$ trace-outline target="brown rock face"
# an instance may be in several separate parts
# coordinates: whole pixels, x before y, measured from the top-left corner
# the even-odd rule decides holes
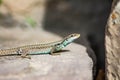
[[[109,80],[120,80],[120,57],[119,59],[120,55],[120,1],[118,0],[116,0],[116,3],[114,0],[113,8],[109,18],[108,23],[106,29],[106,39],[105,37],[106,45],[105,43],[106,47],[106,75],[107,73],[106,78]]]

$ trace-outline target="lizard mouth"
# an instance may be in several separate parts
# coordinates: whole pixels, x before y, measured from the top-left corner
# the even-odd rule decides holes
[[[75,37],[76,39],[80,37],[80,34],[76,34]]]
[[[77,38],[81,37],[80,36],[80,34],[77,34]]]

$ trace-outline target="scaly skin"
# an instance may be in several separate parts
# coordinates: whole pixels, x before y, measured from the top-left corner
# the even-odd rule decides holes
[[[0,51],[0,55],[6,55],[17,54],[21,54],[21,57],[26,58],[24,57],[31,58],[26,55],[29,54],[49,54],[54,55],[54,52],[60,51],[62,49],[72,42],[76,39],[80,37],[80,34],[79,34],[73,33],[75,34],[72,34],[66,37],[59,41],[49,43],[43,44],[41,44],[27,45],[14,48],[6,49],[1,49]]]

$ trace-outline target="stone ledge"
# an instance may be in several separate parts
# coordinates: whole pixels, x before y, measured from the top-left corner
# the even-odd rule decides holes
[[[0,67],[1,65],[0,72],[0,80],[19,80],[92,80],[92,70],[93,64],[92,60],[88,55],[86,51],[86,48],[80,45],[73,43],[69,45],[60,52],[62,54],[60,55],[52,56],[48,54],[42,55],[30,55],[31,57],[31,59],[24,59],[19,56],[15,55],[16,56],[4,56],[0,57]],[[44,34],[46,33],[47,32],[42,33],[39,31],[34,31],[36,32],[32,32],[32,37],[31,34],[27,32],[24,34],[28,34],[29,37],[26,38],[28,38],[31,36],[31,43],[34,35],[34,39],[37,40],[41,39],[38,34]],[[44,40],[45,39],[49,40],[55,38],[59,37],[51,34],[51,36],[46,36],[47,35],[44,35]],[[17,33],[20,32],[16,30],[15,31],[11,31],[11,34],[16,32],[17,31],[16,33],[17,35],[16,36],[20,36],[22,33],[22,31],[20,35],[18,34]],[[13,42],[14,44],[11,46],[15,45],[15,41],[13,40],[12,44]],[[14,37],[17,41],[17,39],[14,34]],[[5,36],[4,33],[2,36]],[[9,33],[8,31],[8,35],[10,35]],[[25,38],[22,39],[26,40]],[[18,37],[19,39],[21,38],[19,37]],[[3,43],[2,41],[1,45]],[[22,35],[21,37],[23,37]],[[49,34],[50,35],[50,32]],[[7,37],[7,34],[6,35]],[[1,34],[0,36],[1,37]]]
[[[16,80],[20,79],[25,80],[42,80],[40,79],[46,80],[50,79],[51,80],[92,80],[92,61],[88,56],[86,52],[86,51],[85,47],[81,46],[77,44],[73,43],[64,49],[64,50],[68,50],[70,51],[61,52],[60,51],[61,55],[53,56],[47,54],[45,55],[31,55],[31,60],[27,59],[23,59],[18,56],[8,56],[0,57],[0,66],[1,64],[2,68],[0,68],[0,80],[4,80],[9,79]]]

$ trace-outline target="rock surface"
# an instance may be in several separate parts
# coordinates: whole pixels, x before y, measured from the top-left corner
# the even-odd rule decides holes
[[[120,2],[119,0],[115,0],[114,2],[113,0],[113,5],[111,14],[110,15],[106,29],[106,37],[105,41],[106,39],[106,45],[105,43],[106,47],[106,76],[107,80],[120,80],[120,57],[119,59],[120,55]]]
[[[16,56],[4,56],[0,57],[0,67],[1,65],[0,72],[0,80],[92,80],[92,70],[93,64],[92,60],[88,55],[86,51],[86,48],[80,45],[73,43],[64,48],[65,49],[61,52],[61,55],[54,56],[48,55],[50,54],[42,55],[31,55],[31,59],[23,59],[19,56],[15,55]],[[25,43],[34,43],[34,39],[36,41],[40,41],[40,39],[51,41],[56,40],[61,38],[46,32],[35,31],[31,31],[29,30],[24,32],[18,29],[14,30],[14,32],[11,30],[5,30],[3,29],[0,33],[7,31],[6,32],[6,34],[2,34],[1,33],[0,38],[2,38],[0,42],[1,46],[1,48],[7,48],[16,46],[15,41],[18,41],[17,46],[21,44],[22,45]],[[5,40],[11,33],[13,36],[7,39],[12,39],[10,40],[9,40],[11,44],[6,43],[9,42]],[[16,33],[17,34],[16,36],[12,33]],[[20,44],[22,43],[18,40],[20,40],[24,43]],[[3,38],[3,42],[2,40]],[[41,35],[38,35],[39,34]],[[32,40],[29,40],[30,39]]]

